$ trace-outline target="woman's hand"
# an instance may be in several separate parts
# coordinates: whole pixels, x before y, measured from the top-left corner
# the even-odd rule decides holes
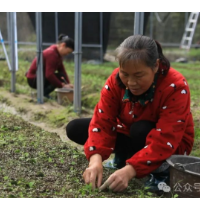
[[[108,188],[114,192],[120,192],[124,190],[128,187],[128,184],[131,179],[136,176],[136,172],[132,165],[127,165],[121,169],[118,170],[113,173],[99,189],[102,191],[107,188]]]
[[[69,89],[73,88],[73,85],[71,84],[63,84],[63,88],[65,88]]]
[[[68,84],[70,88],[74,88],[75,87],[71,84]]]
[[[90,184],[90,183],[92,184],[92,188],[94,189],[97,187],[95,186],[100,187],[100,186],[102,182],[103,168],[102,163],[102,159],[101,155],[97,154],[95,154],[90,157],[89,167],[87,168],[86,169],[83,174],[83,178],[86,184]],[[97,180],[97,184],[96,186],[96,182]]]

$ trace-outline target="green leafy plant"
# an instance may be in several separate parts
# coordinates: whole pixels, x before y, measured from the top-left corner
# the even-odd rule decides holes
[[[35,183],[34,180],[33,182],[29,182],[28,184],[31,189]]]
[[[82,195],[93,194],[97,193],[98,191],[98,189],[94,189],[92,188],[92,184],[91,183],[89,184],[85,184],[85,185],[80,188],[82,189],[79,189],[79,191]]]

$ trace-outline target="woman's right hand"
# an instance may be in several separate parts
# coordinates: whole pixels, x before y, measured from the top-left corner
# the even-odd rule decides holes
[[[98,189],[100,187],[102,182],[103,170],[102,159],[101,155],[97,154],[95,154],[90,157],[89,167],[87,168],[86,169],[83,174],[83,178],[86,184],[90,184],[90,183],[92,184],[92,188],[95,189],[97,185]],[[96,186],[96,182],[97,180],[97,184]]]

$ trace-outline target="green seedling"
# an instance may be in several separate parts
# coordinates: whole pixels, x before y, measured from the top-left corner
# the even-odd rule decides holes
[[[28,184],[31,189],[35,183],[36,182],[29,182]]]
[[[79,190],[82,195],[88,195],[86,194],[90,195],[88,194],[94,194],[98,193],[99,190],[97,188],[95,189],[92,188],[92,184],[91,183],[89,184],[84,185],[80,190]]]
[[[16,131],[21,129],[21,127],[19,126],[14,126],[13,130],[14,129]]]
[[[4,176],[3,178],[4,180],[8,180],[10,178],[8,176]]]
[[[5,131],[9,130],[4,124],[3,126],[2,124],[1,129]]]

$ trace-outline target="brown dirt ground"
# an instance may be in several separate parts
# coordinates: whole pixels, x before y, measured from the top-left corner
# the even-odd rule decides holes
[[[41,128],[46,131],[59,135],[62,141],[66,142],[66,141],[74,145],[80,149],[83,149],[82,146],[74,144],[75,143],[70,142],[66,135],[66,129],[67,122],[65,125],[56,128],[49,123],[36,120],[33,120],[35,114],[40,113],[44,113],[44,114],[49,112],[55,110],[61,111],[64,107],[65,106],[60,105],[55,101],[48,101],[43,103],[45,104],[38,104],[36,101],[36,97],[34,100],[31,95],[31,93],[28,97],[27,95],[11,93],[7,91],[2,88],[0,88],[0,95],[2,96],[10,102],[10,105],[0,103],[0,109],[4,109],[4,112],[8,112],[21,117],[26,121],[27,121],[32,124]],[[80,115],[80,117],[91,117],[91,114],[85,114],[85,113]],[[24,108],[27,112],[21,112],[17,111],[20,109],[23,110]]]

